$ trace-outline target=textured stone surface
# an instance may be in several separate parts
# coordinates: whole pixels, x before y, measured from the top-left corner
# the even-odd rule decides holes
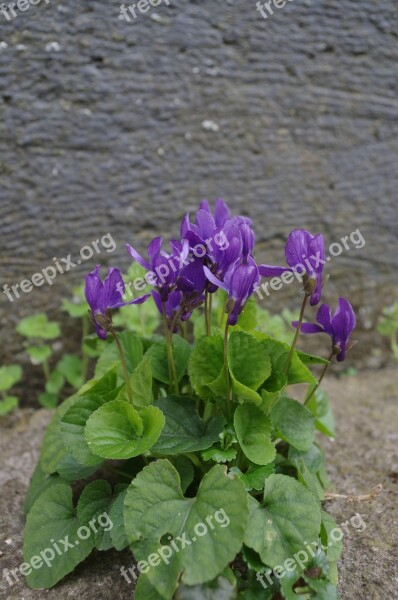
[[[118,19],[119,2],[73,0],[61,2],[55,0],[32,7],[8,23],[0,16],[0,160],[1,285],[17,283],[52,263],[53,257],[77,256],[81,247],[109,231],[119,244],[114,254],[101,253],[100,261],[127,264],[123,243],[127,240],[142,248],[151,235],[178,233],[176,220],[203,197],[224,196],[237,211],[242,209],[253,217],[259,243],[259,259],[281,261],[285,236],[293,226],[323,231],[331,244],[359,227],[367,242],[362,250],[349,249],[334,260],[328,295],[334,301],[339,293],[351,292],[356,308],[361,309],[361,327],[370,327],[380,306],[392,301],[397,285],[395,269],[397,232],[398,84],[398,14],[395,0],[346,0],[292,1],[265,21],[255,9],[256,0],[172,0],[129,23]],[[18,316],[43,308],[55,310],[60,300],[99,258],[95,258],[57,278],[53,286],[38,287],[12,304],[1,294],[1,356],[8,359],[21,342],[12,332]],[[273,296],[274,307],[293,294],[288,289]]]
[[[339,380],[332,378],[326,380],[325,387],[331,397],[337,421],[337,441],[333,443],[323,440],[322,445],[326,449],[328,470],[336,492],[344,494],[362,494],[381,482],[385,491],[373,502],[350,503],[335,500],[325,504],[339,525],[360,512],[367,528],[361,533],[351,526],[349,535],[344,538],[344,554],[339,563],[341,600],[393,600],[397,598],[398,572],[398,549],[397,542],[398,526],[396,509],[398,498],[398,409],[395,372],[386,370]],[[0,476],[1,491],[0,506],[1,535],[0,542],[1,573],[3,568],[16,568],[22,563],[22,533],[24,522],[22,507],[30,474],[34,468],[43,431],[49,419],[49,412],[24,410],[1,421],[0,453],[2,469]],[[19,584],[10,587],[4,580],[0,579],[0,598],[7,600],[65,600],[78,597],[88,600],[124,600],[131,597],[131,589],[119,573],[120,565],[131,566],[132,556],[126,552],[93,553],[75,572],[56,587],[47,591],[32,591]]]

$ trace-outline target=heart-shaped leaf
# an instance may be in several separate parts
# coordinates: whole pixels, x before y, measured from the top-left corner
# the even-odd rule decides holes
[[[235,430],[241,447],[244,454],[249,460],[258,465],[266,465],[274,460],[276,454],[275,445],[271,440],[271,434],[272,426],[270,418],[257,407],[250,404],[245,404],[238,406],[235,412],[234,419]]]
[[[26,578],[29,586],[35,589],[51,588],[90,554],[94,546],[94,534],[87,537],[88,522],[82,525],[86,528],[83,533],[80,529],[82,524],[77,518],[72,499],[72,488],[64,483],[60,483],[45,490],[34,503],[27,517],[24,539],[24,561],[29,564],[33,558],[36,564],[42,563],[40,567],[30,568]]]
[[[250,513],[249,523],[246,530],[244,543],[258,553],[265,564],[272,568],[278,565],[282,565],[285,560],[292,557],[298,551],[304,549],[306,544],[310,544],[318,541],[321,522],[321,514],[320,507],[310,492],[300,483],[287,475],[272,475],[265,480],[263,501],[259,502],[251,496],[249,505]]]
[[[152,406],[145,407],[138,412],[131,404],[118,400],[114,400],[103,405],[90,416],[85,427],[85,438],[92,452],[101,457],[112,459],[127,459],[141,454],[153,446],[157,440],[164,425],[165,421],[163,414],[159,409]]]
[[[315,428],[315,421],[311,411],[297,401],[285,397],[280,399],[273,407],[271,413],[271,419],[277,436],[289,443],[297,449],[305,452],[310,448],[314,440]]]
[[[146,356],[150,358],[152,369],[153,377],[159,381],[166,384],[170,383],[170,379],[167,355],[167,346],[166,339],[153,344],[146,353]],[[173,335],[172,348],[173,346],[173,354],[178,380],[180,380],[186,371],[187,366],[191,349],[189,343],[181,337],[177,335]]]
[[[158,593],[165,598],[171,598],[175,592],[179,578],[185,585],[197,585],[213,579],[233,560],[241,547],[248,517],[247,494],[242,483],[228,478],[225,467],[215,466],[202,478],[196,498],[185,498],[181,490],[178,473],[168,460],[158,460],[147,467],[134,479],[128,490],[125,501],[125,523],[127,535],[137,560],[155,559],[157,554],[156,566],[150,566],[145,575]]]
[[[165,417],[166,421],[165,426],[156,444],[152,449],[152,453],[172,455],[200,451],[208,448],[219,439],[219,434],[223,431],[223,427],[225,423],[224,417],[215,417],[211,419],[206,423],[198,416],[196,408],[195,402],[192,398],[185,396],[170,396],[156,402],[156,406],[161,410]]]
[[[226,388],[225,382],[223,348],[223,340],[221,335],[214,335],[201,339],[195,346],[191,353],[188,368],[189,375],[191,383],[196,393],[203,398],[209,398],[219,394],[222,395]],[[219,386],[214,387],[217,382]]]

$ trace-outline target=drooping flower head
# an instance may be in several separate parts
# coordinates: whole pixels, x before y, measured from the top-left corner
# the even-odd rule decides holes
[[[195,217],[195,223],[191,223],[188,214],[184,218],[181,225],[181,236],[188,240],[195,267],[199,267],[203,273],[203,266],[207,266],[217,279],[223,281],[226,273],[232,264],[238,260],[252,255],[254,244],[254,233],[251,227],[251,219],[241,216],[231,217],[230,210],[226,203],[219,198],[215,204],[214,217],[207,201],[201,203]],[[206,290],[211,293],[215,292],[218,287],[210,281],[206,281]],[[196,253],[195,249],[200,247],[205,248],[203,256],[199,257]]]
[[[230,219],[230,210],[227,204],[221,199],[216,199],[215,206],[214,216],[213,216],[207,199],[201,202],[195,216],[195,223],[191,223],[188,212],[185,216],[181,224],[180,233],[182,239],[188,239],[192,247],[198,244],[206,244],[206,241],[212,238],[216,230],[222,228],[228,219]]]
[[[166,253],[162,248],[162,237],[157,237],[152,240],[148,246],[148,254],[149,260],[145,260],[137,251],[128,244],[125,245],[129,253],[141,266],[148,270],[146,278],[147,282],[153,285],[160,296],[162,302],[167,302],[168,296],[172,291],[175,291],[178,278],[187,262],[187,258],[189,253],[189,245],[186,240],[180,241],[174,240],[170,241],[171,253]]]
[[[267,277],[279,276],[286,271],[298,271],[303,277],[305,291],[310,297],[311,306],[319,303],[321,297],[323,268],[325,263],[324,239],[321,233],[314,236],[306,230],[294,230],[289,234],[285,249],[286,261],[290,268],[277,266],[263,265],[258,266],[261,275]]]
[[[250,256],[243,260],[238,260],[229,267],[224,277],[224,282],[217,279],[211,271],[205,266],[204,269],[206,275],[210,282],[226,291],[229,297],[229,302],[227,303],[228,321],[229,325],[235,325],[248,299],[260,282],[261,278],[258,268],[253,258]]]
[[[330,307],[326,304],[321,305],[317,313],[317,323],[303,323],[301,327],[301,332],[305,334],[322,333],[326,333],[331,337],[332,343],[332,348],[337,356],[339,362],[344,361],[346,352],[351,348],[353,344],[349,345],[349,338],[356,324],[356,319],[354,311],[349,301],[344,298],[340,297],[338,306],[332,316]],[[296,321],[291,324],[296,328],[298,323]]]
[[[91,310],[92,319],[94,323],[97,334],[101,339],[106,339],[108,330],[112,326],[111,311],[128,304],[140,304],[148,298],[149,294],[144,295],[140,297],[127,302],[122,301],[125,291],[125,287],[123,279],[119,269],[115,268],[109,268],[107,276],[103,282],[99,276],[100,265],[97,265],[93,271],[86,275],[85,280],[85,296]]]
[[[169,324],[175,323],[177,318],[187,320],[191,315],[194,308],[200,305],[204,299],[203,294],[206,284],[206,278],[203,272],[203,260],[190,256],[189,242],[185,240],[180,241],[174,240],[170,241],[171,253],[167,253],[162,250],[162,238],[156,238],[148,245],[148,262],[133,248],[127,244],[128,253],[148,271],[145,278],[148,283],[154,286],[152,293],[156,306],[161,314],[165,314]]]

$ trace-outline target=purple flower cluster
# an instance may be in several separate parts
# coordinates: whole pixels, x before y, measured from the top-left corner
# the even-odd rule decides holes
[[[191,222],[189,214],[185,215],[180,228],[181,242],[171,241],[172,254],[167,254],[161,250],[162,238],[155,238],[148,247],[149,261],[145,260],[135,249],[127,245],[130,255],[154,275],[152,282],[154,288],[152,294],[160,312],[166,314],[169,322],[174,323],[178,317],[185,321],[191,316],[193,309],[204,302],[206,292],[212,294],[219,288],[225,289],[229,295],[228,310],[228,322],[232,325],[236,324],[240,313],[249,297],[260,282],[259,270],[252,255],[254,244],[254,233],[251,227],[251,220],[241,216],[231,217],[230,210],[224,200],[218,199],[215,204],[214,216],[207,201],[201,203],[195,215],[195,221]]]
[[[229,208],[223,200],[217,199],[213,213],[207,201],[201,202],[192,222],[188,213],[183,218],[180,229],[181,240],[170,241],[170,251],[164,251],[162,238],[156,237],[149,244],[146,259],[130,245],[125,245],[131,257],[147,270],[145,281],[153,287],[151,294],[146,294],[128,302],[123,302],[124,282],[118,269],[110,269],[107,277],[103,283],[99,277],[99,266],[86,276],[86,295],[98,335],[104,339],[111,326],[111,310],[127,304],[140,304],[152,295],[159,312],[163,315],[172,331],[176,330],[178,322],[189,319],[194,309],[205,301],[206,296],[215,293],[219,287],[227,293],[226,311],[228,325],[235,325],[250,296],[259,285],[262,276],[269,277],[280,275],[286,271],[297,271],[302,276],[305,294],[309,297],[312,305],[318,304],[321,298],[323,281],[323,267],[325,263],[324,239],[321,234],[313,235],[305,230],[294,230],[289,234],[285,250],[287,267],[264,265],[257,265],[253,255],[255,236],[250,218],[242,216],[232,216]],[[302,333],[325,332],[332,336],[333,346],[339,349],[338,360],[344,359],[350,333],[355,325],[355,317],[348,300],[340,299],[339,307],[332,318],[329,306],[323,304],[318,311],[318,325],[302,324]]]

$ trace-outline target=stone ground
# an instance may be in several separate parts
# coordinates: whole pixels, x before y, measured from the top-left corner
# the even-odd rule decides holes
[[[362,533],[351,527],[350,532],[344,539],[344,553],[339,565],[341,600],[398,600],[398,516],[396,510],[398,503],[398,402],[396,386],[396,370],[386,369],[381,371],[363,372],[356,376],[340,379],[330,378],[326,380],[325,387],[332,399],[336,417],[338,442],[322,442],[327,454],[329,473],[336,492],[344,494],[363,494],[381,482],[385,491],[371,502],[350,503],[342,500],[327,501],[326,506],[339,524],[360,513],[367,527]],[[15,568],[22,563],[23,502],[29,479],[35,465],[44,428],[50,417],[49,411],[25,409],[2,420],[0,448],[1,462],[0,482],[2,491],[0,502],[0,518],[1,526],[0,547],[1,571],[5,568]],[[6,600],[64,600],[77,597],[87,600],[125,600],[133,597],[131,588],[119,574],[120,565],[130,566],[132,559],[129,551],[121,552],[94,553],[70,576],[52,590],[34,591],[27,588],[21,583],[9,586],[5,580],[0,579],[0,598]]]

